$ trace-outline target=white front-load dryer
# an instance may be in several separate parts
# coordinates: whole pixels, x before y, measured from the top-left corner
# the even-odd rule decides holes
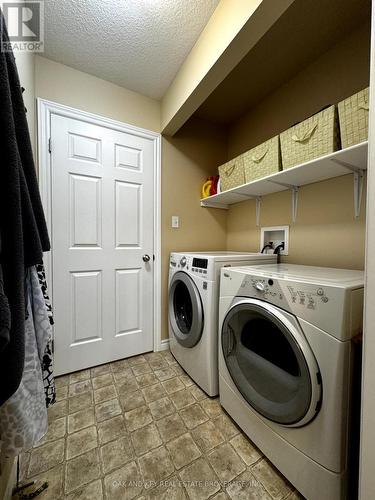
[[[171,352],[181,366],[198,385],[210,396],[216,396],[218,392],[218,311],[220,268],[225,267],[258,264],[268,264],[276,262],[276,255],[253,253],[227,252],[220,252],[172,253],[170,257],[168,303],[169,329],[170,348]]]
[[[363,272],[356,271],[281,264],[227,269],[222,270],[219,319],[219,387],[221,404],[250,438],[304,496],[312,500],[341,500],[347,498],[347,486],[351,413],[351,396],[353,365],[353,349],[352,338],[361,332],[363,300]]]

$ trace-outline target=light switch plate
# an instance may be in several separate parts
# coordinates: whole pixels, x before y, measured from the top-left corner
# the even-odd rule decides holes
[[[172,228],[179,228],[179,216],[172,216],[172,220],[171,225]]]

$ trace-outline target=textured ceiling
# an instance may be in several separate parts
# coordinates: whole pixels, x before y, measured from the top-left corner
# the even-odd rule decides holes
[[[218,0],[45,0],[45,57],[64,64],[148,96],[158,99],[162,97],[217,6]]]

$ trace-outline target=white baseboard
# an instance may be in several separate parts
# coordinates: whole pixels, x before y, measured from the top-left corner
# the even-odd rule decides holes
[[[161,341],[155,350],[157,352],[168,350],[169,350],[169,339],[163,339],[165,340],[161,340]]]

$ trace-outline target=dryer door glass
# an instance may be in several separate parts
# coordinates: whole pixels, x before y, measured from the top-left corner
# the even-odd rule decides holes
[[[198,288],[188,274],[184,272],[177,272],[173,277],[171,282],[169,292],[169,320],[174,336],[179,343],[185,347],[193,347],[198,343],[202,335],[204,320],[202,303]]]
[[[224,357],[231,376],[238,389],[249,404],[259,413],[270,420],[285,425],[294,425],[303,419],[309,410],[312,399],[312,376],[317,380],[317,373],[310,374],[309,368],[301,347],[292,331],[285,326],[282,321],[261,305],[241,303],[229,310],[223,324],[222,333],[222,348]]]

